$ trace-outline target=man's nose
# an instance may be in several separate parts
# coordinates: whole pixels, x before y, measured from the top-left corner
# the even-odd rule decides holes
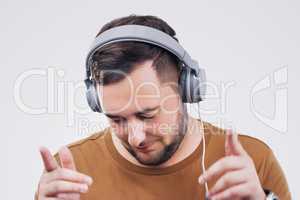
[[[130,126],[128,136],[128,143],[132,146],[138,148],[144,145],[144,143],[146,135],[144,130],[143,123],[140,122],[136,123],[136,122],[129,125]]]

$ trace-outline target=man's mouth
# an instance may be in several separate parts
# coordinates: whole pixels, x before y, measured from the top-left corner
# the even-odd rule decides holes
[[[151,144],[148,144],[138,148],[137,149],[136,147],[137,151],[144,153],[147,153],[151,151],[152,151],[154,150],[149,147],[151,147],[153,143],[149,143]]]

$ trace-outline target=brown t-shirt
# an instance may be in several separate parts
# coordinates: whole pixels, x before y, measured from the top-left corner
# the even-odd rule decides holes
[[[81,196],[81,200],[187,200],[195,200],[204,199],[204,186],[198,183],[198,178],[202,173],[201,167],[202,141],[198,146],[194,152],[183,160],[171,166],[162,169],[154,168],[146,168],[132,163],[119,154],[113,143],[109,126],[107,128],[89,137],[74,143],[68,145],[74,157],[76,166],[79,171],[92,177],[94,181],[90,188],[88,193]],[[271,149],[265,144],[257,139],[243,135],[239,135],[239,139],[244,148],[254,161],[259,178],[263,188],[269,189],[279,196],[283,200],[289,200],[291,198],[286,179]],[[219,159],[224,156],[224,150],[225,134],[224,130],[204,121],[204,127],[206,143],[206,148],[205,163],[207,168]],[[216,180],[209,182],[209,187],[212,187]]]

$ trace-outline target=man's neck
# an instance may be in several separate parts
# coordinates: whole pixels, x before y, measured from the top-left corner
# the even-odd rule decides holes
[[[188,117],[188,127],[187,132],[184,137],[176,152],[174,153],[170,159],[163,163],[157,166],[158,168],[167,167],[175,164],[181,161],[193,153],[193,152],[197,147],[200,143],[202,139],[203,130],[199,128],[201,128],[201,122],[198,120],[189,116]],[[145,167],[149,167],[153,168],[153,166],[150,166],[144,165],[138,162],[126,149],[122,144],[121,142],[114,133],[112,133],[112,137],[113,143],[119,153],[126,159],[136,165]]]

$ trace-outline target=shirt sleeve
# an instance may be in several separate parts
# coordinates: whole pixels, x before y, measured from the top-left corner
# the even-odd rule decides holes
[[[262,168],[263,172],[262,176],[262,180],[261,180],[263,188],[271,191],[277,195],[281,200],[291,200],[291,195],[288,186],[288,184],[283,171],[278,162],[272,150],[270,148],[268,152],[266,155],[264,166]]]

